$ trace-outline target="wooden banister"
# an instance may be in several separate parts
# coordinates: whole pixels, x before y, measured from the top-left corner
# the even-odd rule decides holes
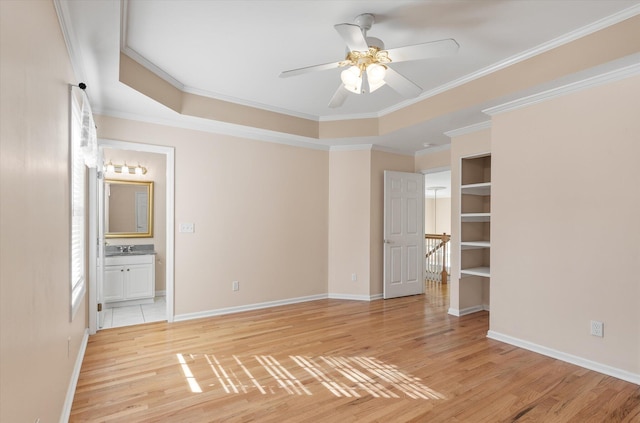
[[[448,277],[448,273],[446,269],[447,251],[447,245],[450,240],[451,236],[445,233],[441,234],[425,234],[425,239],[428,245],[427,247],[428,251],[426,252],[425,259],[428,263],[431,256],[437,253],[442,249],[442,265],[440,275],[441,280],[443,283],[447,283]]]

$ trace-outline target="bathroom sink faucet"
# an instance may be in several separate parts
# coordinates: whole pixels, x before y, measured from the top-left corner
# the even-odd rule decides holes
[[[132,252],[132,247],[134,247],[130,245],[128,246],[120,245],[119,248],[120,252]]]

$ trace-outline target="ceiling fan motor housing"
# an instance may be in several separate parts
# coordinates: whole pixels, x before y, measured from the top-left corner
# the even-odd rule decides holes
[[[366,37],[367,45],[370,47],[376,47],[380,50],[384,50],[385,48],[383,41],[378,38],[374,37]]]

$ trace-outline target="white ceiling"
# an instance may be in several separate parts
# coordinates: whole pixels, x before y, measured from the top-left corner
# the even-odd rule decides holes
[[[241,134],[245,131],[256,137],[278,142],[305,142],[323,147],[373,144],[411,154],[424,148],[424,143],[445,144],[449,141],[443,132],[488,120],[481,109],[571,81],[567,78],[452,114],[383,136],[351,139],[305,139],[265,132],[260,135],[233,125],[179,115],[118,81],[119,54],[121,50],[185,91],[316,120],[326,120],[382,116],[490,68],[530,53],[541,46],[558,43],[580,30],[602,26],[603,19],[622,13],[640,13],[638,0],[563,0],[371,1],[290,1],[120,0],[55,0],[68,41],[76,73],[88,86],[88,92],[95,112],[112,115]],[[376,22],[367,35],[381,38],[389,48],[454,37],[461,46],[457,56],[392,64],[395,69],[423,88],[423,95],[416,100],[405,100],[388,87],[366,95],[350,95],[343,107],[331,110],[327,104],[339,84],[339,68],[290,78],[279,78],[279,73],[285,70],[344,59],[345,45],[332,26],[338,23],[352,23],[355,16],[366,12],[375,14]]]
[[[451,198],[451,171],[449,170],[425,174],[425,194],[426,198]]]

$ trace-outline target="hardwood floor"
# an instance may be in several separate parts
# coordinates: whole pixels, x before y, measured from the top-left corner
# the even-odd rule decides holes
[[[90,338],[76,390],[70,422],[468,422],[640,422],[640,387],[636,385],[486,338],[489,313],[483,312],[459,318],[447,315],[448,299],[445,285],[428,284],[427,295],[369,302],[325,300],[176,323],[155,323],[104,330]]]

